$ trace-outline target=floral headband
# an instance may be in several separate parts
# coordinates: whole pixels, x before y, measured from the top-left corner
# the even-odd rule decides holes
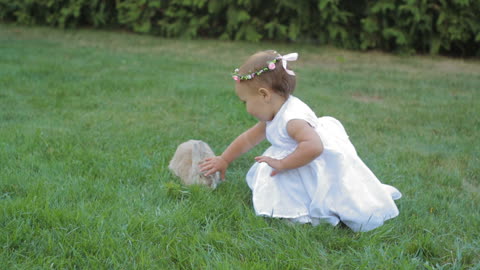
[[[242,75],[239,74],[239,69],[237,68],[232,75],[232,77],[235,81],[239,82],[245,80],[250,80],[259,75],[267,71],[273,70],[276,68],[276,64],[280,59],[282,62],[282,64],[286,72],[290,75],[295,76],[295,74],[292,70],[288,70],[287,67],[287,61],[296,61],[298,57],[298,53],[289,53],[291,54],[283,55],[285,56],[280,55],[271,61],[267,61],[267,67],[265,67],[257,71],[248,74]]]

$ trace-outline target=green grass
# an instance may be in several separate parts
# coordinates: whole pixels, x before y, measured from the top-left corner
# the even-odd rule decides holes
[[[69,31],[0,25],[0,264],[2,269],[126,269],[190,268],[203,269],[480,269],[480,61],[426,56],[402,57],[373,52],[359,53],[328,48],[282,44],[168,40],[119,32]],[[361,157],[383,182],[397,187],[404,195],[397,203],[401,215],[372,232],[362,233],[328,225],[313,227],[308,225],[290,226],[282,221],[254,216],[250,191],[243,177],[256,156],[268,146],[265,142],[232,164],[227,174],[228,180],[213,191],[202,187],[182,187],[166,167],[178,144],[191,138],[207,141],[218,154],[241,132],[255,123],[235,96],[230,72],[253,52],[272,48],[286,54],[297,50],[301,57],[294,65],[299,80],[296,95],[308,103],[319,115],[333,115],[344,124]]]

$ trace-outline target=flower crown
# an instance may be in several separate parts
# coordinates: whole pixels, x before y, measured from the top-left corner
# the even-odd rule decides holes
[[[295,74],[292,70],[288,70],[287,67],[287,61],[296,61],[298,57],[298,53],[291,53],[283,56],[281,55],[270,61],[267,61],[267,66],[257,71],[248,74],[242,75],[239,74],[239,68],[235,69],[233,75],[232,73],[232,78],[236,81],[238,82],[246,80],[250,80],[257,76],[261,75],[263,73],[268,71],[273,70],[276,68],[276,64],[278,60],[282,60],[282,64],[286,72],[290,75],[295,76]]]

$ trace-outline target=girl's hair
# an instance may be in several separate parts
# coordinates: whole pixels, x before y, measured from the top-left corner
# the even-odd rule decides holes
[[[284,97],[288,97],[294,91],[296,84],[296,77],[287,73],[283,67],[281,61],[278,61],[275,68],[256,76],[250,80],[239,81],[239,83],[246,84],[252,87],[264,87],[272,90]],[[268,63],[280,56],[276,51],[270,50],[258,52],[248,58],[244,64],[239,69],[239,74],[249,74],[267,67]]]

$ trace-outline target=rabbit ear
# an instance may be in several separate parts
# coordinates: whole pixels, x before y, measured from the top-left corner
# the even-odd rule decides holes
[[[196,155],[194,154],[197,153],[199,150],[199,146],[198,142],[193,142],[192,152],[192,156]]]
[[[202,154],[202,146],[201,142],[197,141],[193,141],[192,144],[192,153],[191,151],[192,166],[197,166],[199,162],[201,162],[203,159],[204,158]]]
[[[197,157],[198,150],[198,146],[196,142],[192,142],[191,155],[192,162],[192,166],[196,166],[198,161],[196,157]]]
[[[205,155],[206,151],[207,153],[207,148],[208,148],[207,144],[201,141],[200,140],[197,144],[197,147],[198,151],[202,153],[202,156]]]

